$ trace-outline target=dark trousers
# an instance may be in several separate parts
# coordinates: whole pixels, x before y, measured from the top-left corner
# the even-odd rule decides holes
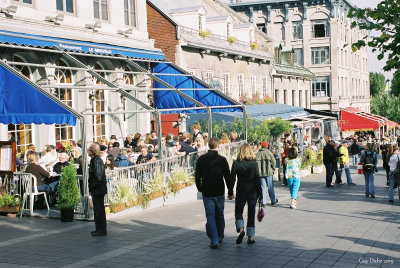
[[[100,195],[101,196],[92,196],[94,215],[95,224],[96,228],[96,232],[103,233],[103,234],[107,233],[107,227],[105,210],[104,201],[104,196]]]
[[[255,191],[245,191],[243,192],[237,192],[236,194],[235,207],[235,217],[236,221],[243,221],[243,215],[244,207],[247,201],[248,207],[248,212],[247,227],[255,227],[255,214],[257,202],[257,192]]]
[[[286,172],[286,163],[283,163],[283,184],[285,185],[289,184],[287,183]]]
[[[341,174],[339,171],[338,167],[338,163],[336,161],[333,165],[335,177],[336,177],[335,183],[339,184],[342,183]]]
[[[327,187],[331,185],[332,181],[333,173],[334,175],[334,170],[333,163],[330,163],[325,165],[326,169],[326,185]]]

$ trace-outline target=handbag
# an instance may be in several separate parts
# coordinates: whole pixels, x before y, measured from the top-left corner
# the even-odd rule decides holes
[[[261,206],[261,201],[259,204],[259,209],[257,214],[257,218],[260,223],[263,219],[265,215],[264,210]]]

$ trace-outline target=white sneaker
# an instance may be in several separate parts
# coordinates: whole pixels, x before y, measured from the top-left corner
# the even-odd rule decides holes
[[[295,204],[291,204],[290,207],[290,208],[295,209],[296,209],[296,205]]]

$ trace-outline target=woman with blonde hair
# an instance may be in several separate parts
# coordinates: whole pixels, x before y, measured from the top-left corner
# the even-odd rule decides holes
[[[195,140],[197,139],[195,138],[202,137],[202,136],[200,132],[201,127],[199,123],[196,123],[192,125],[191,128],[193,132],[193,142],[197,141]]]
[[[236,241],[237,245],[241,243],[245,234],[244,227],[243,212],[246,202],[248,205],[248,215],[246,232],[248,237],[247,244],[251,244],[255,243],[254,237],[255,233],[255,215],[257,200],[261,200],[261,186],[258,166],[255,155],[250,145],[246,143],[241,146],[237,160],[234,161],[232,165],[231,176],[231,184],[229,187],[229,193],[233,193],[233,188],[237,177],[235,208],[236,229],[239,235]],[[228,197],[232,199],[232,194]]]
[[[228,133],[223,133],[221,136],[220,144],[229,144],[230,142],[230,140],[227,134]]]

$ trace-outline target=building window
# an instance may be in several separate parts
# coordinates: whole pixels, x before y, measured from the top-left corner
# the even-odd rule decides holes
[[[318,77],[312,80],[312,93],[313,97],[330,97],[330,88],[329,77]]]
[[[257,82],[256,75],[251,75],[251,83],[252,95],[255,96],[257,95]]]
[[[129,67],[125,67],[124,71],[123,80],[125,85],[128,86],[134,86],[135,84],[135,79],[134,75]],[[123,111],[127,111],[127,102],[126,98],[121,98],[121,100]],[[123,120],[126,121],[127,119],[127,115],[125,112],[123,115]],[[125,91],[130,92],[129,88]],[[136,93],[137,92],[133,93],[136,94]]]
[[[312,37],[314,38],[318,38],[329,37],[329,30],[328,23],[325,21],[314,21],[312,24]]]
[[[93,116],[93,140],[96,141],[100,141],[101,139],[106,137],[105,128],[105,114],[99,114]],[[93,91],[93,93],[92,108],[92,112],[105,112],[105,99],[104,90],[97,89]],[[100,71],[104,69],[99,65],[101,64],[96,63],[95,68],[96,72],[100,74],[101,76],[105,78],[106,76],[106,74],[107,73]],[[95,80],[96,85],[97,84],[102,84],[104,83],[98,80]]]
[[[228,94],[230,91],[230,74],[228,73],[224,73],[223,76],[223,92],[224,94]]]
[[[302,39],[303,37],[302,25],[301,22],[293,22],[293,27],[292,25],[293,31],[293,38],[296,39]]]
[[[312,55],[312,63],[313,65],[322,64],[329,64],[329,47],[317,47],[311,49]]]
[[[29,67],[25,65],[11,65],[15,68],[20,71],[23,75],[32,80],[32,76],[31,71]],[[13,57],[13,61],[16,62],[25,63],[25,61],[21,58],[18,56],[14,55]]]
[[[206,83],[210,84],[213,80],[213,73],[212,71],[208,71],[207,70],[205,79]]]
[[[124,11],[125,25],[136,27],[136,13],[135,0],[124,0]]]
[[[302,65],[304,64],[303,55],[303,49],[301,48],[294,48],[294,61]]]
[[[243,96],[244,94],[244,74],[242,73],[243,74],[238,74],[238,85],[239,97]]]
[[[279,101],[279,90],[277,89],[276,88],[275,93],[274,99],[275,103],[278,103]]]
[[[285,40],[285,28],[283,24],[284,23],[275,23],[275,29],[277,29],[278,33],[277,37],[278,36],[279,38],[279,34],[281,36],[281,40]]]
[[[295,97],[296,95],[295,90],[292,90],[292,105],[295,106]]]
[[[267,31],[266,24],[264,23],[260,24],[258,24],[256,25],[258,29],[265,33],[267,33]]]
[[[267,96],[267,77],[263,77],[262,80],[262,90],[263,96]]]
[[[9,124],[8,127],[8,133],[11,134],[11,139],[15,141],[16,143],[17,148],[17,152],[21,153],[22,157],[25,153],[26,149],[28,145],[32,143],[32,129],[31,125],[19,124],[20,125]]]
[[[32,4],[32,0],[15,0],[13,1],[27,4]]]
[[[284,90],[283,100],[284,104],[287,104],[287,90]]]
[[[94,18],[97,19],[104,20],[108,20],[108,5],[107,0],[93,0],[94,14]]]
[[[74,13],[74,0],[56,0],[56,8],[59,12],[60,11],[71,13]]]
[[[68,84],[72,85],[74,83],[72,82],[73,76],[71,70],[67,69],[63,69],[62,67],[67,67],[68,66],[61,58],[58,62],[58,66],[61,66],[61,68],[57,68],[55,71],[55,77],[56,85],[64,85]],[[55,131],[56,143],[60,143],[63,141],[68,141],[73,139],[73,131],[74,127],[66,125],[67,124],[61,125],[55,124]],[[72,88],[55,88],[55,96],[63,102],[72,108]]]
[[[198,18],[199,27],[199,31],[205,30],[204,29],[204,23],[205,25],[204,20],[204,15],[199,15]]]

